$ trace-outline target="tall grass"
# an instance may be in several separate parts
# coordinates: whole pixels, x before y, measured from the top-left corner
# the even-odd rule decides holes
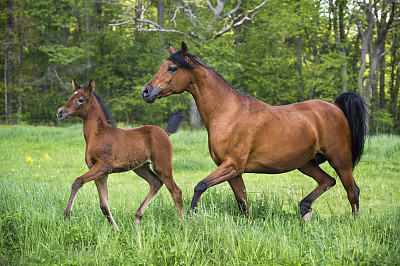
[[[97,191],[93,182],[84,185],[78,193],[70,221],[64,222],[63,215],[73,180],[87,170],[84,161],[85,146],[80,125],[65,128],[57,128],[18,126],[0,126],[0,264],[45,264],[82,265],[105,264],[150,265],[201,265],[330,264],[372,264],[389,265],[400,264],[400,138],[392,136],[378,136],[368,139],[365,154],[354,173],[357,183],[361,190],[359,217],[353,218],[346,194],[340,181],[313,204],[313,217],[310,223],[302,222],[297,203],[315,187],[315,182],[297,171],[278,175],[245,174],[244,178],[248,192],[251,218],[246,220],[241,214],[228,184],[222,184],[209,189],[201,199],[197,213],[180,220],[171,197],[166,189],[162,188],[149,205],[138,228],[134,227],[134,213],[148,192],[148,184],[131,172],[110,175],[109,182],[111,212],[122,232],[117,232],[108,224],[99,207]],[[204,130],[182,130],[171,137],[174,148],[174,178],[183,191],[185,209],[189,208],[194,186],[216,168],[208,153],[207,136]],[[324,169],[335,178],[334,171],[325,163]]]

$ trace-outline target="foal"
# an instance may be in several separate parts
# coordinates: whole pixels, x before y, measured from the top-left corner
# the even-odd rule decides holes
[[[104,113],[93,92],[95,85],[93,80],[81,87],[74,80],[72,83],[75,90],[65,105],[58,109],[57,116],[59,120],[80,117],[83,121],[83,132],[86,143],[85,160],[90,170],[73,181],[70,198],[64,213],[66,219],[71,214],[75,198],[78,191],[85,183],[94,180],[99,194],[101,210],[115,229],[119,230],[110,212],[108,201],[108,190],[107,179],[109,174],[132,170],[150,184],[150,190],[143,202],[135,213],[135,225],[140,225],[141,218],[150,201],[164,183],[171,194],[177,208],[179,216],[183,219],[182,202],[182,192],[175,182],[172,175],[172,162],[173,152],[172,145],[168,137],[173,133],[177,132],[182,118],[177,112],[173,112],[165,132],[158,127],[149,125],[125,130],[108,124]],[[153,170],[149,167],[152,162]]]

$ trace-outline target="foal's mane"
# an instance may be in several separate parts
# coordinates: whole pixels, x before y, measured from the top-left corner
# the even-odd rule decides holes
[[[110,110],[105,103],[104,99],[101,96],[94,92],[91,93],[95,96],[95,98],[99,104],[106,118],[108,124],[114,126],[114,120],[112,114]],[[89,84],[87,83],[81,86],[83,87],[80,88],[84,89],[87,88]]]
[[[171,55],[167,60],[171,61],[178,66],[187,69],[192,69],[197,67],[200,66],[211,70],[227,83],[228,86],[237,91],[232,85],[228,82],[217,72],[206,64],[200,60],[194,55],[187,53],[186,55],[182,54],[181,50],[178,50],[178,51]]]

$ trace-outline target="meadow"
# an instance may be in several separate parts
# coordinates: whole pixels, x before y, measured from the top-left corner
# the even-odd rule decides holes
[[[228,184],[223,184],[210,188],[201,198],[197,213],[180,220],[170,194],[164,186],[153,199],[145,213],[140,227],[134,227],[134,213],[148,192],[148,184],[131,171],[109,175],[109,198],[112,214],[121,231],[117,232],[108,224],[99,207],[97,190],[93,182],[85,184],[78,193],[70,221],[64,221],[63,216],[73,180],[88,170],[84,162],[85,146],[81,124],[64,127],[0,126],[0,239],[0,265],[106,265],[110,264],[125,265],[295,265],[395,265],[400,263],[400,137],[383,135],[368,137],[364,156],[353,174],[360,189],[360,210],[357,217],[353,217],[344,188],[332,169],[325,163],[322,168],[337,179],[337,184],[313,203],[313,219],[308,223],[301,220],[298,202],[317,186],[315,181],[297,171],[276,175],[245,174],[244,179],[247,188],[251,218],[247,219],[242,216]],[[174,178],[182,190],[185,211],[189,208],[194,186],[216,168],[208,153],[206,130],[182,130],[170,137],[174,148]]]

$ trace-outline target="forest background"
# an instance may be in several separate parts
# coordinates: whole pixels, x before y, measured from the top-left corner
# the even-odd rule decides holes
[[[0,2],[0,39],[3,79],[0,85],[1,94],[0,105],[4,107],[0,115],[3,124],[26,124],[57,125],[56,110],[66,102],[72,92],[71,80],[75,79],[80,85],[92,79],[96,82],[96,91],[104,98],[118,123],[129,124],[164,124],[172,110],[179,109],[184,112],[190,126],[201,126],[192,98],[189,93],[166,98],[152,105],[145,103],[140,97],[140,88],[157,72],[158,68],[168,57],[168,42],[179,49],[182,41],[187,44],[190,52],[205,62],[224,77],[231,85],[241,92],[255,97],[272,105],[288,104],[309,99],[320,99],[333,102],[335,95],[351,90],[362,95],[370,111],[370,132],[400,133],[399,89],[400,85],[400,5],[397,1],[307,0],[140,0],[132,1],[42,0],[8,0]]]

